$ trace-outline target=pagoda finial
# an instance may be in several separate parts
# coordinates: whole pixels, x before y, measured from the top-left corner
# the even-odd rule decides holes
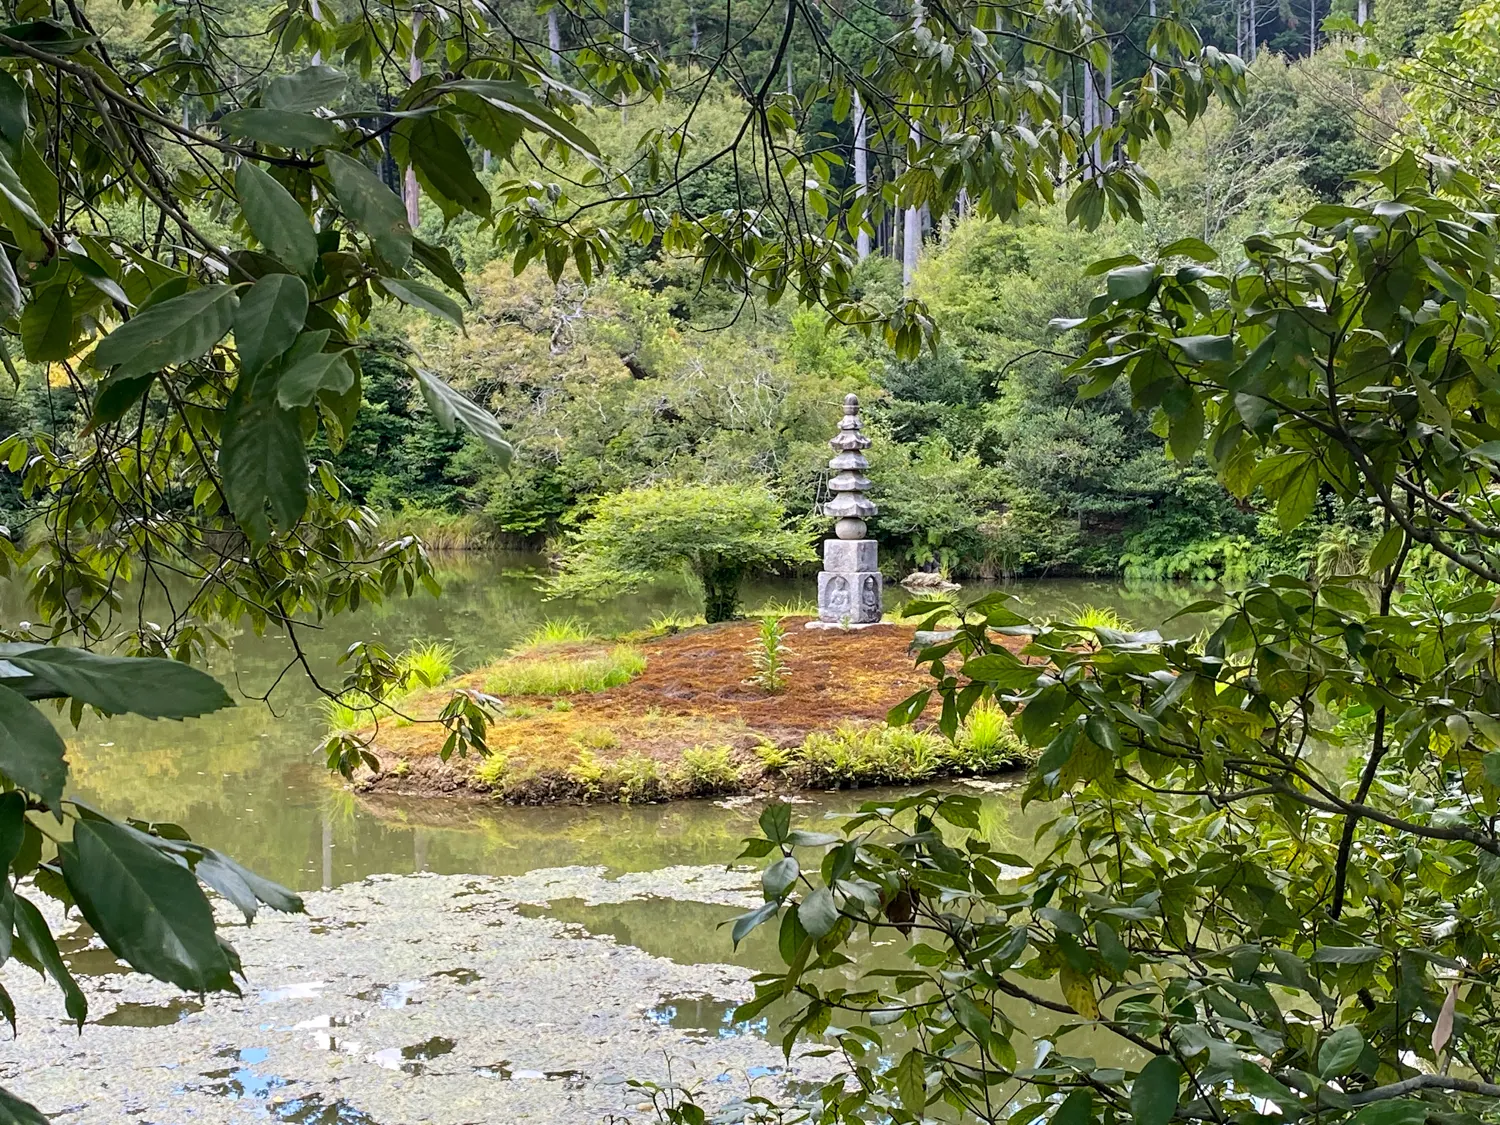
[[[835,530],[837,537],[844,540],[864,540],[867,534],[866,520],[878,513],[878,507],[864,495],[872,484],[864,474],[869,465],[862,451],[870,446],[872,440],[863,434],[857,395],[850,393],[844,399],[844,416],[839,423],[838,431],[829,443],[837,453],[828,463],[834,474],[828,482],[828,489],[836,495],[824,507],[825,515],[836,519]]]

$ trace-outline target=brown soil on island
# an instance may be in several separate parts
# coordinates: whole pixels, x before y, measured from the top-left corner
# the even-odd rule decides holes
[[[805,618],[788,618],[786,625],[786,686],[774,694],[747,681],[752,672],[749,653],[761,634],[759,621],[735,621],[651,638],[629,646],[646,659],[643,672],[619,686],[562,696],[508,695],[486,738],[493,757],[438,759],[446,733],[439,724],[386,718],[364,734],[384,768],[357,779],[362,790],[419,795],[474,793],[519,803],[577,800],[641,800],[839,783],[841,771],[852,784],[925,780],[929,777],[984,772],[1018,764],[1017,755],[966,757],[933,732],[884,729],[887,710],[932,681],[910,652],[914,630],[893,624],[849,631],[804,629]],[[486,691],[499,669],[520,669],[529,661],[584,660],[619,650],[620,641],[592,641],[538,648],[457,678],[442,688],[409,696],[399,710],[416,719],[434,719],[456,687]],[[806,745],[829,760],[816,769],[801,761]]]

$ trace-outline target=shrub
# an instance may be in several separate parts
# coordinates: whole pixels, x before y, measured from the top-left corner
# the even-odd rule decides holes
[[[682,777],[689,792],[702,795],[731,791],[739,785],[742,771],[732,758],[732,751],[728,746],[700,747],[685,750],[682,755]]]
[[[650,619],[647,632],[651,635],[672,635],[684,629],[706,624],[705,618],[701,615],[695,615],[676,613],[671,613],[656,616]]]
[[[615,799],[624,804],[658,799],[665,794],[658,763],[650,757],[632,753],[611,764],[606,771],[606,782],[613,791]]]
[[[590,749],[584,748],[579,751],[577,760],[567,768],[566,773],[570,780],[580,787],[586,797],[593,798],[599,795],[605,777],[606,767]]]
[[[758,744],[752,749],[766,773],[783,773],[795,762],[793,749],[779,746],[772,742],[767,741]]]
[[[785,643],[785,630],[780,620],[774,617],[768,617],[762,620],[758,638],[748,652],[753,670],[751,677],[747,681],[770,693],[778,693],[785,689],[787,677],[786,657],[791,653]]]
[[[485,691],[493,695],[554,696],[600,691],[623,684],[641,674],[647,665],[644,655],[630,646],[616,646],[604,652],[578,656],[506,661],[491,668],[485,680]]]
[[[393,539],[415,535],[429,550],[437,552],[488,548],[495,545],[495,523],[483,514],[474,512],[456,513],[443,510],[404,505],[398,510],[381,512],[379,516],[379,532],[386,538]]]
[[[731,619],[737,613],[740,581],[750,571],[815,560],[807,529],[788,530],[786,509],[765,486],[670,483],[615,492],[599,499],[589,519],[572,535],[565,547],[560,572],[546,584],[550,595],[596,596],[610,591],[628,590],[673,570],[686,570],[698,579],[703,591],[705,619],[710,623]]]
[[[792,764],[789,771],[805,784],[832,788],[888,783],[900,783],[924,780],[937,774],[952,757],[951,745],[938,734],[908,727],[894,728],[878,724],[844,723],[832,732],[812,732],[791,754]]]

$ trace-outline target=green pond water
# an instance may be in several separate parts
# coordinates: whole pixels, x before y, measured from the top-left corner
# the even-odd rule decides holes
[[[268,703],[244,698],[235,709],[183,723],[122,718],[89,721],[68,736],[74,794],[112,813],[173,822],[273,879],[300,890],[327,888],[375,874],[421,872],[505,875],[568,865],[604,865],[612,873],[650,871],[677,864],[724,864],[737,854],[741,838],[753,833],[758,807],[695,801],[664,805],[516,808],[436,800],[366,801],[331,780],[316,753],[323,733],[317,694],[295,669],[283,676],[290,653],[283,638],[240,635],[210,668],[233,691],[259,697],[281,678]],[[448,641],[457,647],[459,670],[496,658],[549,617],[577,615],[603,634],[636,628],[665,613],[693,613],[696,599],[684,582],[669,582],[603,603],[544,602],[535,591],[535,557],[489,555],[449,559],[438,565],[444,593],[397,599],[307,633],[304,640],[316,673],[338,683],[337,657],[356,638],[376,638],[393,651],[419,641]],[[714,928],[734,909],[676,901],[647,901],[603,906],[553,904],[552,915],[682,963],[723,962],[764,965],[774,952],[754,940],[733,954],[725,931]],[[1113,607],[1138,627],[1157,627],[1202,591],[1174,586],[1129,587],[1111,582],[1046,580],[1009,585],[1023,607],[1039,614],[1060,614],[1087,604]],[[986,832],[1024,851],[1044,810],[1021,811],[1012,793],[986,795]],[[745,590],[748,607],[808,597],[811,583],[756,583]],[[870,793],[813,794],[798,809],[799,821],[851,809]],[[977,596],[985,587],[970,585],[962,596]],[[25,617],[11,598],[10,619]]]

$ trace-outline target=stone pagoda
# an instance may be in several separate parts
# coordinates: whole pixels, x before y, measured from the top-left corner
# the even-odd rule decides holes
[[[824,543],[824,567],[818,576],[819,621],[809,623],[809,627],[833,628],[879,624],[882,616],[882,577],[878,568],[876,541],[867,537],[867,520],[879,511],[865,494],[871,483],[864,474],[869,465],[863,453],[872,440],[863,434],[856,395],[848,394],[838,432],[829,442],[836,454],[828,463],[834,474],[827,484],[834,497],[824,505],[824,513],[835,520],[835,536]]]

